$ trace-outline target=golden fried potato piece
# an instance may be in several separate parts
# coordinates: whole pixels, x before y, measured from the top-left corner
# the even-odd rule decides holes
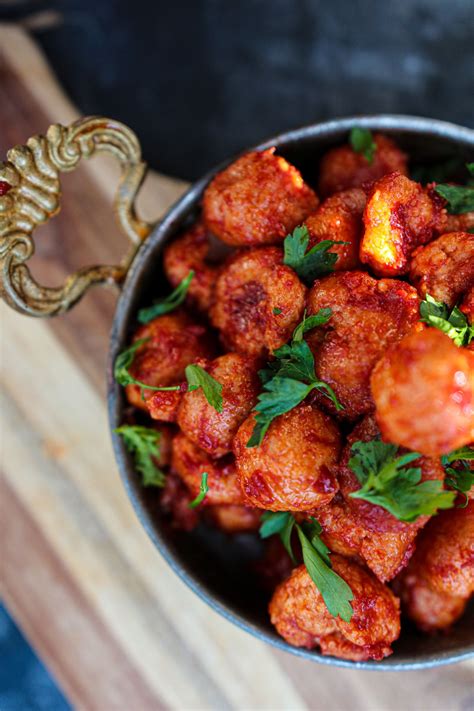
[[[206,262],[210,246],[207,231],[201,222],[198,222],[174,240],[164,250],[163,264],[165,273],[168,280],[173,287],[177,287],[180,282],[187,277],[190,271],[194,270],[194,276],[189,286],[186,299],[187,303],[202,312],[207,313],[210,306],[213,287],[217,274],[218,267]]]
[[[196,323],[181,310],[174,313],[162,316],[139,328],[134,335],[133,340],[149,339],[138,348],[129,371],[133,377],[151,386],[160,387],[180,384],[185,378],[184,368],[200,358],[212,357],[215,349],[212,338],[206,331],[205,327]],[[143,410],[148,410],[153,418],[165,421],[175,421],[180,392],[161,392],[145,391],[145,402],[142,398],[140,388],[135,385],[126,386],[126,397],[132,405]]]
[[[310,235],[309,249],[324,240],[330,240],[346,242],[348,244],[335,245],[331,247],[330,251],[339,255],[334,268],[336,270],[348,270],[356,268],[359,263],[359,244],[363,228],[363,222],[362,218],[366,202],[366,196],[364,191],[358,188],[353,188],[332,195],[321,203],[315,212],[306,219],[305,223]]]
[[[222,412],[218,412],[208,402],[201,389],[185,393],[182,398],[178,412],[177,422],[186,436],[203,450],[213,457],[219,457],[231,451],[233,439],[239,426],[247,417],[256,403],[261,387],[258,375],[259,361],[253,357],[232,353],[228,353],[208,363],[205,367],[206,371],[223,386],[222,392],[223,402]]]
[[[246,502],[239,483],[234,460],[232,455],[216,460],[212,459],[183,434],[179,432],[173,440],[172,451],[171,468],[182,479],[194,499],[199,493],[203,473],[207,472],[209,490],[203,502],[203,506],[227,504],[228,505],[244,505]]]
[[[402,275],[408,272],[412,253],[416,247],[427,243],[443,231],[446,223],[446,212],[443,200],[430,187],[424,188],[419,184],[398,173],[390,173],[375,183],[368,197],[364,215],[365,231],[360,244],[360,261],[369,265],[376,275],[389,277]]]
[[[299,171],[282,157],[274,155],[275,148],[259,152],[251,152],[243,156],[215,176],[205,191],[203,201],[203,217],[205,225],[219,238],[225,243],[236,246],[253,246],[279,243],[317,207],[318,199],[313,190],[305,184]]]
[[[407,568],[399,577],[396,584],[406,608],[407,613],[421,629],[430,631],[447,627],[461,615],[468,599],[474,592],[474,501],[470,500],[466,508],[456,508],[444,511],[431,519],[418,538],[416,551]]]
[[[255,531],[259,528],[262,512],[258,509],[247,506],[226,505],[207,506],[205,513],[208,520],[216,527],[230,534],[234,534]]]
[[[348,583],[354,595],[351,603],[354,613],[350,622],[332,617],[328,611],[320,593],[311,579],[305,566],[301,565],[293,571],[289,578],[277,587],[269,605],[271,620],[280,635],[290,644],[311,649],[319,645],[323,654],[358,661],[372,659],[379,660],[391,654],[391,644],[398,638],[400,631],[399,601],[388,587],[382,584],[377,578],[354,562],[333,553],[331,560],[334,571]]]
[[[415,289],[404,282],[385,279],[377,280],[364,272],[337,272],[315,282],[307,298],[308,314],[316,314],[320,308],[331,307],[332,316],[328,323],[312,332],[307,340],[314,354],[316,373],[319,378],[330,384],[345,409],[337,414],[346,419],[354,419],[372,410],[374,406],[370,390],[370,375],[374,366],[389,344],[396,342],[418,322],[419,299]],[[332,405],[328,399],[317,400],[332,411]]]
[[[277,349],[289,340],[294,329],[301,319],[303,313],[306,290],[293,270],[283,264],[283,251],[275,246],[242,251],[230,258],[222,269],[216,284],[213,304],[210,313],[211,320],[214,326],[220,329],[222,341],[228,349],[255,356],[264,355]]]
[[[248,448],[247,443],[251,436],[255,423],[255,416],[251,415],[241,426],[234,440],[234,451],[240,483],[247,502],[259,508],[276,511],[305,511],[328,503],[337,491],[337,483],[330,469],[337,461],[340,449],[340,435],[337,427],[330,417],[312,406],[301,404],[287,413],[276,418],[270,426],[260,446]]]
[[[369,184],[389,173],[396,171],[402,174],[407,174],[407,156],[398,147],[394,141],[381,134],[375,134],[374,139],[377,148],[372,163],[369,163],[363,154],[356,153],[349,144],[332,149],[323,156],[320,167],[319,188],[321,195],[326,196],[339,191],[351,188],[360,188],[365,184]]]
[[[450,338],[437,329],[428,328],[419,333],[409,334],[386,352],[374,369],[371,378],[371,388],[376,407],[376,418],[384,439],[399,444],[428,456],[438,456],[468,444],[474,439],[474,354],[466,349],[456,347]]]
[[[314,514],[323,528],[323,535],[327,544],[333,551],[362,560],[383,583],[391,580],[407,563],[414,550],[414,542],[419,530],[427,523],[429,517],[423,516],[411,523],[401,522],[385,509],[364,500],[352,498],[351,493],[359,489],[361,485],[348,463],[352,455],[351,448],[356,441],[366,442],[380,436],[379,430],[372,416],[367,416],[354,429],[347,440],[337,472],[340,491],[329,505],[318,509]],[[421,467],[423,481],[433,479],[443,480],[445,473],[438,459],[422,457],[411,465]]]
[[[413,253],[410,270],[410,281],[418,290],[419,294],[423,299],[428,294],[437,300],[444,302],[451,308],[455,306],[461,298],[474,284],[474,235],[466,232],[452,232],[441,236],[426,246],[420,247]]]

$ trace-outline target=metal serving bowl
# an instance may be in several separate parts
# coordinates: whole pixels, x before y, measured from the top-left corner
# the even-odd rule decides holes
[[[12,187],[0,200],[0,286],[2,297],[17,310],[32,315],[54,315],[70,308],[91,284],[114,281],[122,285],[111,334],[107,377],[110,430],[122,424],[126,404],[122,388],[117,385],[112,375],[115,358],[128,344],[135,328],[138,308],[149,304],[162,291],[169,291],[161,271],[161,252],[166,242],[198,215],[203,191],[216,172],[232,161],[227,161],[195,183],[156,225],[147,225],[136,218],[132,204],[145,172],[135,135],[122,125],[107,119],[92,118],[80,121],[70,127],[52,126],[45,138],[31,138],[26,147],[17,147],[8,153],[9,162],[0,165],[0,189],[3,181]],[[174,570],[192,590],[225,618],[258,638],[286,651],[324,664],[366,669],[405,670],[424,668],[456,662],[474,656],[474,605],[448,635],[425,636],[406,622],[400,639],[394,645],[393,655],[379,662],[352,662],[291,646],[278,636],[270,623],[267,611],[268,596],[259,587],[252,564],[262,552],[262,544],[255,535],[243,534],[231,537],[202,525],[190,533],[175,531],[159,509],[156,492],[141,486],[130,457],[119,437],[112,435],[115,454],[124,485],[142,524],[155,545]],[[61,289],[44,289],[33,281],[25,264],[33,249],[32,230],[54,213],[59,207],[59,171],[73,169],[82,155],[86,157],[99,150],[111,151],[122,163],[124,170],[116,202],[119,223],[135,244],[131,257],[118,267],[97,267],[75,273]],[[276,136],[252,148],[258,151],[275,145],[278,152],[301,170],[305,179],[312,184],[317,174],[319,158],[326,150],[347,140],[348,131],[356,125],[393,136],[415,164],[431,164],[454,156],[465,162],[474,161],[474,131],[457,125],[423,118],[393,115],[379,115],[341,119],[313,125]],[[32,182],[43,189],[38,192],[24,191]]]

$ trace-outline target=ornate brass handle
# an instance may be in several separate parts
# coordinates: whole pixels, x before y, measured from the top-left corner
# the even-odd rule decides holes
[[[52,316],[66,311],[76,303],[90,286],[100,283],[121,283],[139,244],[150,233],[151,225],[139,220],[135,215],[134,201],[146,171],[146,165],[141,159],[141,149],[135,134],[121,123],[103,117],[89,117],[77,121],[68,127],[55,124],[48,129],[46,136],[39,135],[30,138],[25,146],[16,146],[7,153],[7,162],[0,163],[0,297],[20,313],[36,316]],[[44,288],[35,281],[25,263],[34,254],[33,230],[59,212],[61,191],[59,172],[72,171],[83,157],[88,158],[101,151],[112,153],[122,165],[122,174],[115,198],[114,208],[119,225],[132,242],[132,250],[119,266],[96,266],[80,269],[67,278],[63,286],[58,288]]]

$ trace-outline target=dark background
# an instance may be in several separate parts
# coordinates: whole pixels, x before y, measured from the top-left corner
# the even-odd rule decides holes
[[[12,20],[49,8],[60,13],[56,26],[35,32],[60,80],[82,113],[102,113],[126,122],[139,134],[147,161],[159,171],[189,179],[196,178],[223,158],[276,132],[311,122],[356,113],[390,112],[425,115],[474,126],[474,0],[166,0],[40,0],[0,6],[0,15]]]

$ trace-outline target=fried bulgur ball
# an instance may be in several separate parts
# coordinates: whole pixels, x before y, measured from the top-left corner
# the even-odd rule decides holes
[[[460,306],[460,310],[465,314],[470,324],[474,324],[474,285],[467,292]]]
[[[314,213],[304,221],[310,236],[308,250],[325,239],[344,242],[347,244],[334,245],[330,248],[331,252],[338,254],[338,259],[333,270],[347,270],[356,268],[359,263],[359,244],[363,228],[363,222],[362,217],[366,202],[366,196],[364,191],[358,188],[342,191],[331,196],[322,202]]]
[[[239,483],[233,456],[229,455],[218,460],[212,459],[183,434],[179,432],[173,440],[171,466],[173,470],[185,484],[193,498],[199,494],[203,473],[208,472],[208,492],[203,502],[203,506],[218,505],[224,504],[229,505],[244,505],[246,502]]]
[[[180,235],[164,249],[163,264],[165,273],[168,280],[173,287],[177,287],[188,275],[190,271],[194,271],[194,275],[189,285],[186,298],[187,304],[206,314],[210,306],[213,287],[217,274],[217,267],[206,262],[210,246],[208,233],[202,223],[198,222],[189,229]]]
[[[198,324],[183,311],[177,311],[172,314],[161,316],[142,326],[134,334],[133,341],[149,339],[137,349],[132,365],[129,369],[130,374],[135,378],[151,386],[162,387],[180,384],[184,379],[186,366],[200,358],[208,358],[213,356],[215,348],[212,338],[206,331],[205,327]],[[165,421],[175,421],[180,392],[161,392],[145,391],[145,402],[142,398],[140,388],[136,385],[128,385],[125,391],[131,405],[144,410],[148,409],[153,418]]]
[[[309,405],[301,404],[272,422],[261,444],[255,447],[246,447],[255,426],[255,416],[251,415],[241,426],[234,440],[234,451],[240,483],[247,503],[260,508],[275,511],[305,511],[328,503],[337,492],[337,484],[331,469],[337,461],[340,449],[340,435],[337,427],[328,415]]]
[[[241,251],[227,261],[217,280],[210,314],[213,325],[220,330],[223,343],[228,349],[255,356],[265,355],[286,343],[302,317],[306,290],[294,271],[283,264],[283,251],[276,247],[268,247]]]
[[[445,231],[446,233],[453,232],[470,232],[474,227],[474,211],[473,211],[458,215],[448,214],[446,224]]]
[[[214,526],[227,533],[233,534],[257,531],[260,525],[262,512],[255,508],[247,506],[235,505],[216,505],[207,507],[205,513],[206,517]]]
[[[303,180],[299,171],[282,157],[274,155],[275,148],[259,152],[251,152],[243,156],[215,176],[205,191],[203,201],[203,217],[205,225],[222,241],[233,246],[253,246],[279,243],[316,208],[318,201],[316,194]]]
[[[256,403],[261,387],[258,375],[259,361],[253,357],[231,352],[203,365],[206,371],[218,382],[222,385],[222,396],[223,400],[222,411],[218,412],[210,405],[201,389],[184,393],[179,407],[177,419],[178,424],[187,437],[202,449],[213,457],[219,457],[231,451],[233,439],[239,426],[247,417]]]
[[[414,252],[410,269],[410,281],[418,290],[419,294],[423,299],[428,294],[438,301],[444,302],[451,308],[455,306],[461,298],[474,284],[474,235],[466,232],[451,232],[443,235],[424,247],[420,247]]]
[[[320,646],[322,654],[358,661],[371,659],[380,660],[392,653],[391,644],[398,638],[400,631],[399,601],[388,587],[384,585],[373,575],[354,562],[334,553],[331,560],[334,571],[348,583],[355,597],[351,602],[354,613],[350,622],[335,618],[328,611],[321,595],[311,579],[305,565],[298,566],[286,580],[277,587],[269,605],[271,620],[281,636],[292,645],[311,649]]]
[[[360,261],[369,265],[378,276],[396,276],[406,274],[409,269],[411,255],[415,248],[428,242],[442,232],[446,222],[446,213],[444,200],[429,187],[425,189],[419,184],[398,173],[391,173],[376,182],[369,193],[364,214],[365,231],[360,246]]]
[[[428,328],[420,332],[409,334],[398,343],[387,350],[374,369],[371,378],[371,388],[376,407],[376,419],[384,439],[429,456],[438,456],[468,444],[474,439],[474,354],[464,348],[458,348],[448,336],[435,328]]]
[[[373,416],[367,416],[354,429],[348,438],[337,471],[337,475],[340,491],[328,506],[320,508],[314,514],[323,528],[323,534],[330,548],[345,555],[354,556],[365,563],[383,583],[391,580],[407,563],[414,550],[414,544],[418,532],[429,520],[429,516],[422,516],[412,523],[400,521],[382,507],[361,499],[351,498],[351,493],[358,490],[361,486],[355,474],[349,466],[349,461],[352,455],[351,448],[356,441],[366,442],[379,438],[380,433]],[[411,464],[421,468],[422,481],[435,479],[444,480],[445,472],[438,459],[422,457]]]
[[[406,613],[421,628],[428,631],[444,628],[453,623],[463,613],[466,602],[474,592],[474,501],[470,500],[466,508],[456,508],[445,511],[432,518],[418,538],[416,551],[407,568],[401,574],[396,582],[397,589],[402,598]]]
[[[319,188],[321,195],[327,196],[333,193],[351,188],[359,188],[381,178],[385,175],[396,171],[402,174],[407,174],[407,155],[401,151],[393,140],[381,134],[374,134],[374,140],[376,147],[373,161],[369,163],[363,154],[355,152],[349,144],[332,149],[323,156],[320,167]]]
[[[315,367],[317,376],[333,388],[344,409],[338,413],[343,418],[354,419],[372,410],[374,406],[370,390],[370,376],[373,368],[389,344],[396,342],[409,331],[419,320],[419,299],[415,289],[404,282],[388,279],[377,280],[364,272],[337,272],[315,282],[307,298],[308,314],[315,314],[322,308],[331,307],[332,315],[328,323],[317,329],[307,339],[315,357]],[[322,403],[331,410],[332,405],[326,397]]]

